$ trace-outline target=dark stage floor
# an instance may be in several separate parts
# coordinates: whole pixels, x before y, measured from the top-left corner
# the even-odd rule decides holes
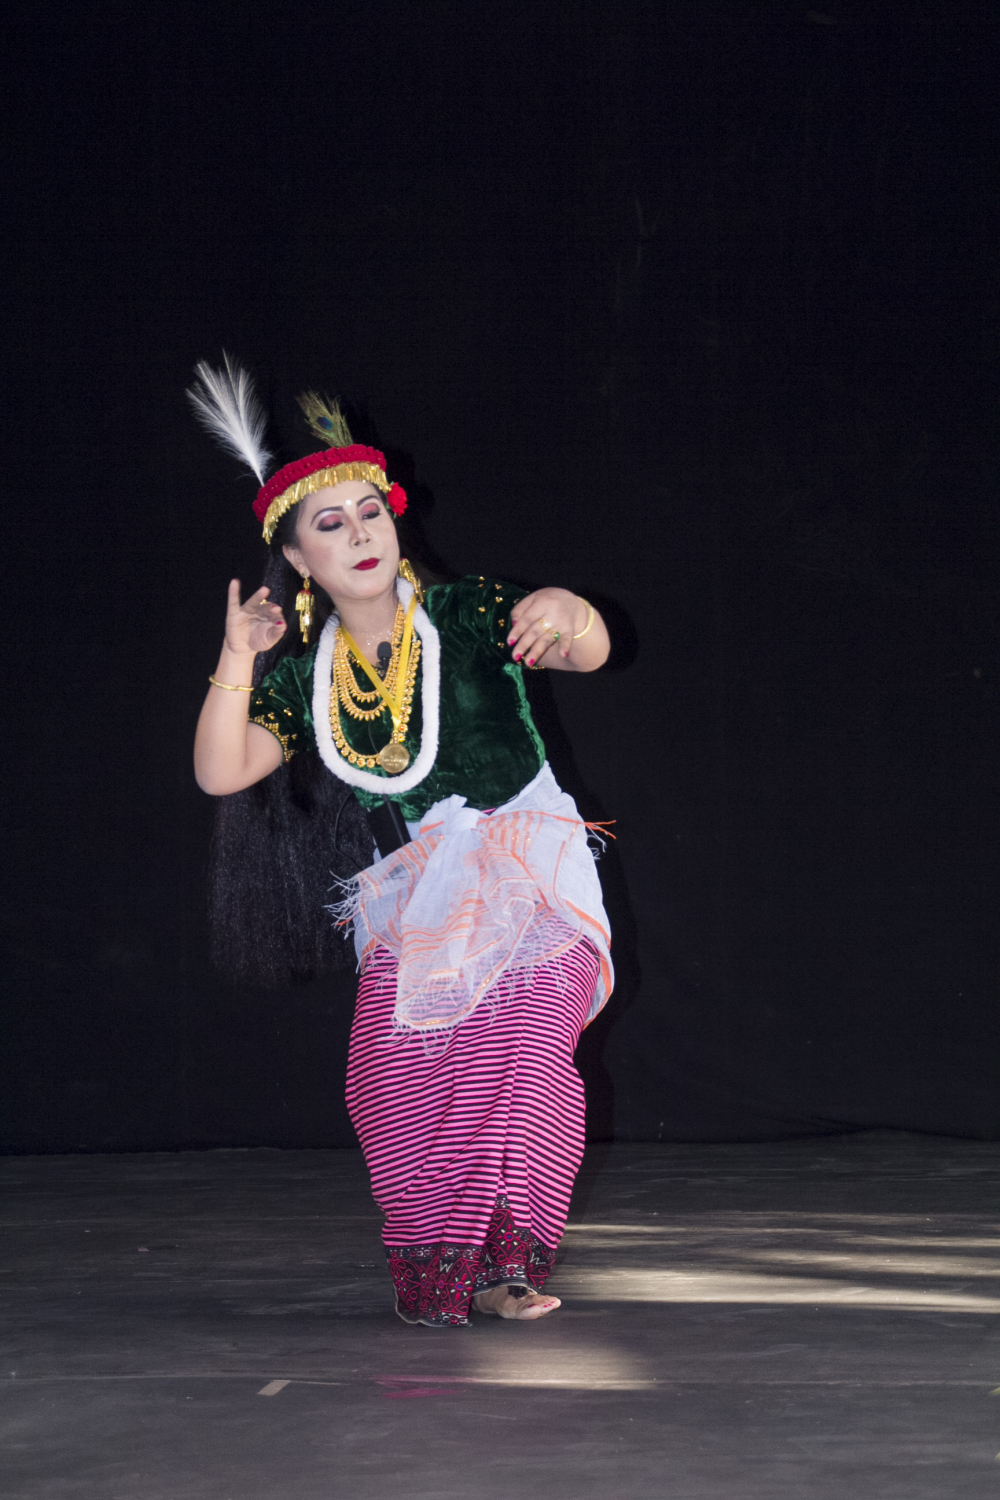
[[[394,1317],[362,1161],[356,1152],[224,1151],[167,1155],[5,1159],[0,1168],[5,1189],[4,1500],[455,1500],[726,1497],[735,1500],[946,1500],[996,1495],[1000,1484],[1000,1379],[999,1146],[885,1134],[760,1146],[592,1147],[554,1283],[564,1309],[531,1326],[478,1318],[470,1329],[409,1328]]]

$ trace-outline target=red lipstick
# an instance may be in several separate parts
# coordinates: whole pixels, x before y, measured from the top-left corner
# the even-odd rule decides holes
[[[369,557],[354,565],[354,570],[370,570],[378,565],[379,559]]]

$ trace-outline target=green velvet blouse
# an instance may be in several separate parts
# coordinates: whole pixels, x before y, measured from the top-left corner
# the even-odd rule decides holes
[[[393,797],[407,821],[418,821],[433,803],[452,794],[464,795],[470,807],[485,809],[499,806],[517,794],[539,772],[546,755],[526,698],[521,664],[515,663],[506,644],[511,608],[523,594],[514,586],[471,575],[455,583],[431,586],[424,607],[440,638],[441,658],[439,747],[435,763],[425,779],[407,793],[393,795],[393,778],[378,768],[374,773],[385,779],[385,796]],[[297,751],[317,751],[312,714],[315,644],[305,656],[284,658],[251,695],[250,719],[278,737],[287,761]],[[376,754],[389,739],[392,725],[387,708],[377,720],[359,721],[342,714],[341,729],[352,750],[368,755]],[[422,667],[420,663],[405,744],[413,762],[420,748]],[[376,806],[380,797],[363,789],[353,788],[363,807]],[[356,667],[359,688],[370,690],[370,683]]]

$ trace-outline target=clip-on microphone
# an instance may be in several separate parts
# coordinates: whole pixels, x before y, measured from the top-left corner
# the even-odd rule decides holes
[[[380,855],[384,858],[411,840],[405,821],[396,803],[385,798],[381,805],[368,811],[367,815],[370,828]],[[377,647],[378,669],[380,675],[384,680],[392,657],[392,649],[389,641],[381,641]]]

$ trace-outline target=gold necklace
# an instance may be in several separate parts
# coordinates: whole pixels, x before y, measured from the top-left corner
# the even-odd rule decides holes
[[[331,686],[329,717],[333,739],[339,753],[352,764],[369,770],[379,765],[391,775],[399,774],[408,766],[410,758],[404,744],[412,709],[412,701],[421,643],[413,631],[412,623],[416,600],[414,596],[406,615],[398,608],[392,636],[392,656],[384,681],[378,677],[344,627],[338,628],[335,641],[333,679]],[[353,751],[344,737],[340,710],[345,709],[352,718],[370,721],[381,716],[387,706],[394,726],[388,743],[374,756]],[[373,683],[373,692],[365,692],[358,686],[351,655]],[[364,709],[360,704],[382,699],[376,708]]]
[[[373,720],[381,718],[385,705],[378,690],[364,691],[359,686],[350,659],[351,653],[342,631],[338,629],[335,642],[333,679],[336,686],[341,707],[351,717],[358,720]],[[391,694],[395,693],[399,662],[399,650],[404,628],[404,615],[402,607],[398,606],[390,641],[391,657],[384,684]],[[363,707],[375,703],[373,708]]]

